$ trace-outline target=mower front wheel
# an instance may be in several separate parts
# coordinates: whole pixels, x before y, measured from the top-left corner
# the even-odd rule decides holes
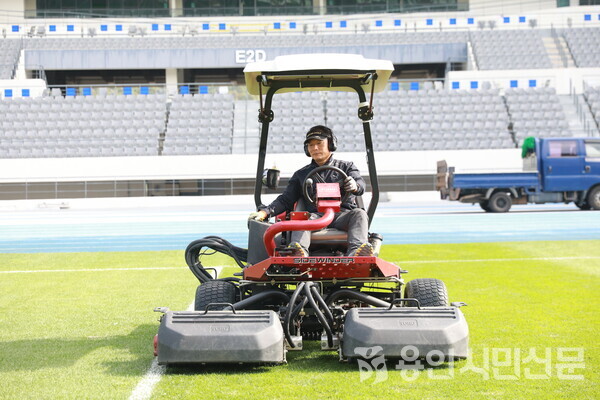
[[[421,306],[427,307],[436,306],[449,306],[447,289],[445,285],[441,280],[435,279],[430,279],[416,279],[409,281],[405,288],[404,295],[405,298],[414,298],[419,300]]]
[[[236,302],[236,287],[233,283],[226,281],[214,280],[203,283],[199,285],[196,291],[195,301],[195,305],[194,309],[197,311],[204,311],[207,305],[214,303],[227,303],[232,304]],[[219,308],[224,310],[224,306]],[[218,309],[218,307],[213,309]]]

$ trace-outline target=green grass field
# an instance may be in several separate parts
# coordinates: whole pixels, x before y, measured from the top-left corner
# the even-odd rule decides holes
[[[472,359],[419,372],[395,370],[393,363],[388,363],[386,380],[375,384],[375,375],[362,381],[358,365],[339,363],[335,352],[321,352],[317,343],[307,342],[303,352],[289,352],[287,366],[253,366],[169,368],[154,390],[152,398],[337,399],[377,398],[452,399],[460,398],[537,399],[542,398],[599,399],[600,352],[598,334],[600,327],[600,241],[562,241],[557,242],[535,242],[431,245],[391,245],[384,247],[381,257],[398,264],[410,271],[405,280],[430,276],[444,280],[450,292],[450,300],[469,303],[463,310],[469,323]],[[119,253],[0,254],[0,399],[95,399],[128,398],[152,363],[152,339],[157,330],[159,315],[152,311],[156,305],[185,310],[192,301],[196,285],[195,278],[184,265],[182,251]],[[550,361],[530,361],[533,348],[540,359],[549,351]],[[223,263],[224,259],[216,258],[214,264]]]

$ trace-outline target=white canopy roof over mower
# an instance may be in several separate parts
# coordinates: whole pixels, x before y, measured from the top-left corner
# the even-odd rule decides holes
[[[394,67],[390,60],[365,59],[362,55],[352,54],[303,54],[280,56],[271,61],[265,61],[249,63],[244,70],[246,85],[248,92],[253,95],[260,95],[259,79],[263,82],[263,86],[269,86],[269,82],[278,81],[299,81],[298,87],[280,89],[279,92],[311,91],[331,90],[336,91],[354,91],[350,88],[336,86],[336,81],[347,80],[363,80],[362,87],[365,92],[379,92],[384,90]],[[313,86],[317,82],[329,83],[319,86]],[[372,79],[375,73],[378,79]],[[371,87],[375,81],[375,88]]]

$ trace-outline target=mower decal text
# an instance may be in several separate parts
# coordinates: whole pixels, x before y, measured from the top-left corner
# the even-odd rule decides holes
[[[323,264],[350,264],[355,260],[352,258],[326,257],[304,257],[302,258],[294,258],[294,263],[297,264],[318,264],[316,263]]]
[[[210,331],[213,332],[229,332],[230,330],[230,326],[228,325],[214,325],[210,326]]]
[[[409,319],[405,320],[400,320],[398,321],[400,326],[416,326],[418,325],[417,320],[413,319]]]

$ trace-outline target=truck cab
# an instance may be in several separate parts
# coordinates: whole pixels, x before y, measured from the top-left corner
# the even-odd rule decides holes
[[[544,191],[549,192],[579,191],[591,188],[600,181],[600,139],[553,138],[549,139],[539,139],[539,148],[541,152],[540,163],[538,170],[543,178],[542,186]]]

